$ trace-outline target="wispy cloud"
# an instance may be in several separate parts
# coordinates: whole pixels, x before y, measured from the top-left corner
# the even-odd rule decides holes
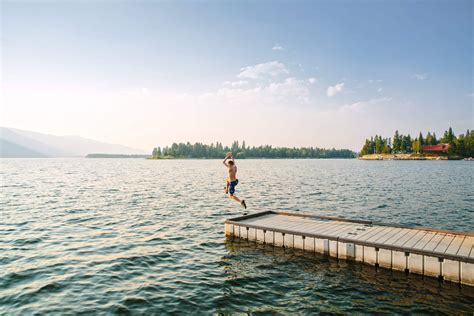
[[[272,93],[277,95],[284,96],[291,96],[299,98],[302,100],[308,97],[309,91],[303,80],[298,80],[295,78],[286,78],[283,82],[279,82],[271,83],[266,89]]]
[[[251,66],[244,67],[240,69],[240,72],[237,77],[240,78],[258,79],[258,78],[266,76],[275,76],[283,74],[288,74],[289,72],[285,65],[283,63],[276,61],[271,62],[263,63]]]
[[[238,81],[225,81],[223,84],[224,86],[239,87],[243,86],[248,85],[249,82],[245,80],[240,80]]]
[[[328,97],[332,97],[343,91],[344,87],[344,83],[339,83],[333,86],[329,86],[327,89],[327,95]]]
[[[224,88],[202,94],[200,98],[204,100],[218,104],[224,103],[229,104],[244,104],[250,106],[255,106],[265,104],[275,106],[287,104],[295,105],[296,104],[305,104],[309,102],[309,97],[310,93],[308,88],[308,84],[306,80],[300,80],[290,77],[282,81],[278,81],[267,83],[262,83],[250,84],[243,86],[232,85],[231,82],[225,84]]]
[[[427,74],[422,74],[416,73],[412,75],[412,79],[413,78],[417,80],[423,80],[427,79]]]
[[[377,91],[378,93],[382,93],[383,89],[382,87],[378,88]]]
[[[284,50],[284,47],[278,44],[275,44],[272,48],[272,50],[276,51],[280,51]]]
[[[378,98],[376,99],[371,99],[367,101],[361,101],[350,104],[343,105],[343,106],[339,108],[339,111],[344,112],[359,112],[364,110],[368,108],[369,106],[385,102],[391,101],[391,98]]]
[[[384,81],[380,79],[379,79],[369,79],[368,82],[371,83],[380,83]]]
[[[311,85],[312,84],[316,83],[316,78],[312,77],[308,79],[308,81]]]

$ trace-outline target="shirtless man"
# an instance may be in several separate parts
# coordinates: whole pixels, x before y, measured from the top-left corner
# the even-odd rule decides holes
[[[238,183],[238,179],[236,178],[237,168],[232,153],[229,152],[226,156],[223,162],[223,163],[228,169],[228,176],[226,180],[225,194],[229,194],[229,198],[230,198],[238,202],[246,209],[246,205],[245,200],[241,200],[237,197],[234,195],[235,191],[235,187]]]

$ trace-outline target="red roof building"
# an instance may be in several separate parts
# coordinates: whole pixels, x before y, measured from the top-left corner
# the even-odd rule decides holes
[[[450,145],[448,144],[439,144],[435,145],[429,145],[423,146],[423,152],[428,153],[438,153],[442,152],[447,153]]]

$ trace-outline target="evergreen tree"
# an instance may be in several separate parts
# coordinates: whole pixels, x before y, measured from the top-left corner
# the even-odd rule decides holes
[[[400,144],[401,146],[400,138],[398,130],[396,130],[394,135],[393,138],[393,151],[396,153],[400,152]]]
[[[418,145],[418,149],[417,152],[422,154],[423,150],[424,141],[422,133],[420,132],[417,140],[418,142],[417,147]]]
[[[425,145],[434,145],[433,138],[433,137],[429,131],[428,131],[425,141]]]
[[[445,131],[442,138],[438,140],[435,133],[431,134],[429,130],[425,139],[421,131],[416,139],[412,139],[410,135],[399,134],[398,129],[393,136],[393,141],[389,138],[382,138],[382,136],[377,135],[366,140],[362,149],[360,152],[360,156],[368,154],[393,153],[410,153],[414,152],[422,154],[424,145],[435,145],[441,143],[446,143],[450,145],[448,151],[448,156],[453,157],[474,157],[474,132],[468,129],[465,134],[460,134],[457,138],[454,133],[451,127]]]
[[[448,143],[452,143],[455,139],[455,137],[453,131],[451,127],[449,127],[448,134]]]

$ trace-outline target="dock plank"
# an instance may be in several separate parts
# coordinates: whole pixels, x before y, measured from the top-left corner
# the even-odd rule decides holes
[[[343,233],[349,231],[353,229],[354,228],[349,225],[343,225],[345,226],[335,227],[333,229],[327,230],[324,232],[322,233],[325,235],[334,237],[338,237]]]
[[[332,231],[337,231],[343,228],[348,227],[348,225],[339,223],[337,224],[335,224],[327,226],[324,230],[320,230],[320,233],[324,233]]]
[[[357,240],[368,242],[372,242],[379,238],[388,232],[394,229],[393,227],[380,226],[378,230],[373,234],[369,235],[364,238],[360,238]]]
[[[428,232],[425,231],[420,233],[421,236],[416,236],[420,238],[414,238],[408,241],[406,241],[408,242],[402,246],[408,248],[413,248],[417,247],[421,249],[436,235],[436,233]]]
[[[404,236],[409,232],[412,230],[404,228],[399,228],[397,231],[390,235],[389,236],[388,234],[389,238],[380,241],[381,243],[389,245],[393,245],[393,244]]]
[[[467,236],[461,236],[457,235],[447,249],[446,248],[445,254],[454,255],[456,255],[461,245],[466,237]]]
[[[444,238],[447,235],[443,233],[438,233],[421,249],[432,252],[439,244]]]
[[[439,253],[443,253],[444,254],[447,249],[454,240],[456,236],[455,235],[447,234],[445,236],[440,242],[433,250],[433,252]]]
[[[380,244],[385,244],[390,240],[397,239],[404,235],[406,233],[403,228],[397,228],[389,232],[384,236],[376,241]]]
[[[471,251],[471,249],[473,246],[473,240],[474,238],[467,236],[466,236],[457,253],[457,255],[461,256],[468,257]]]
[[[425,232],[421,232],[416,230],[410,229],[410,231],[408,232],[393,243],[392,245],[396,247],[401,247],[405,244],[409,242],[409,241],[417,238],[417,235],[419,239],[420,238],[425,234]]]
[[[344,233],[340,235],[340,238],[354,239],[358,236],[359,236],[366,233],[368,227],[363,225],[358,224],[353,226],[353,230],[352,231],[344,232]]]
[[[354,240],[364,240],[371,237],[372,236],[377,233],[381,230],[386,228],[387,227],[375,226],[371,226],[362,234],[354,238]]]
[[[314,225],[309,225],[307,229],[303,230],[306,232],[310,233],[319,234],[321,230],[325,230],[326,228],[330,227],[330,224],[328,223],[320,223],[322,224]]]

